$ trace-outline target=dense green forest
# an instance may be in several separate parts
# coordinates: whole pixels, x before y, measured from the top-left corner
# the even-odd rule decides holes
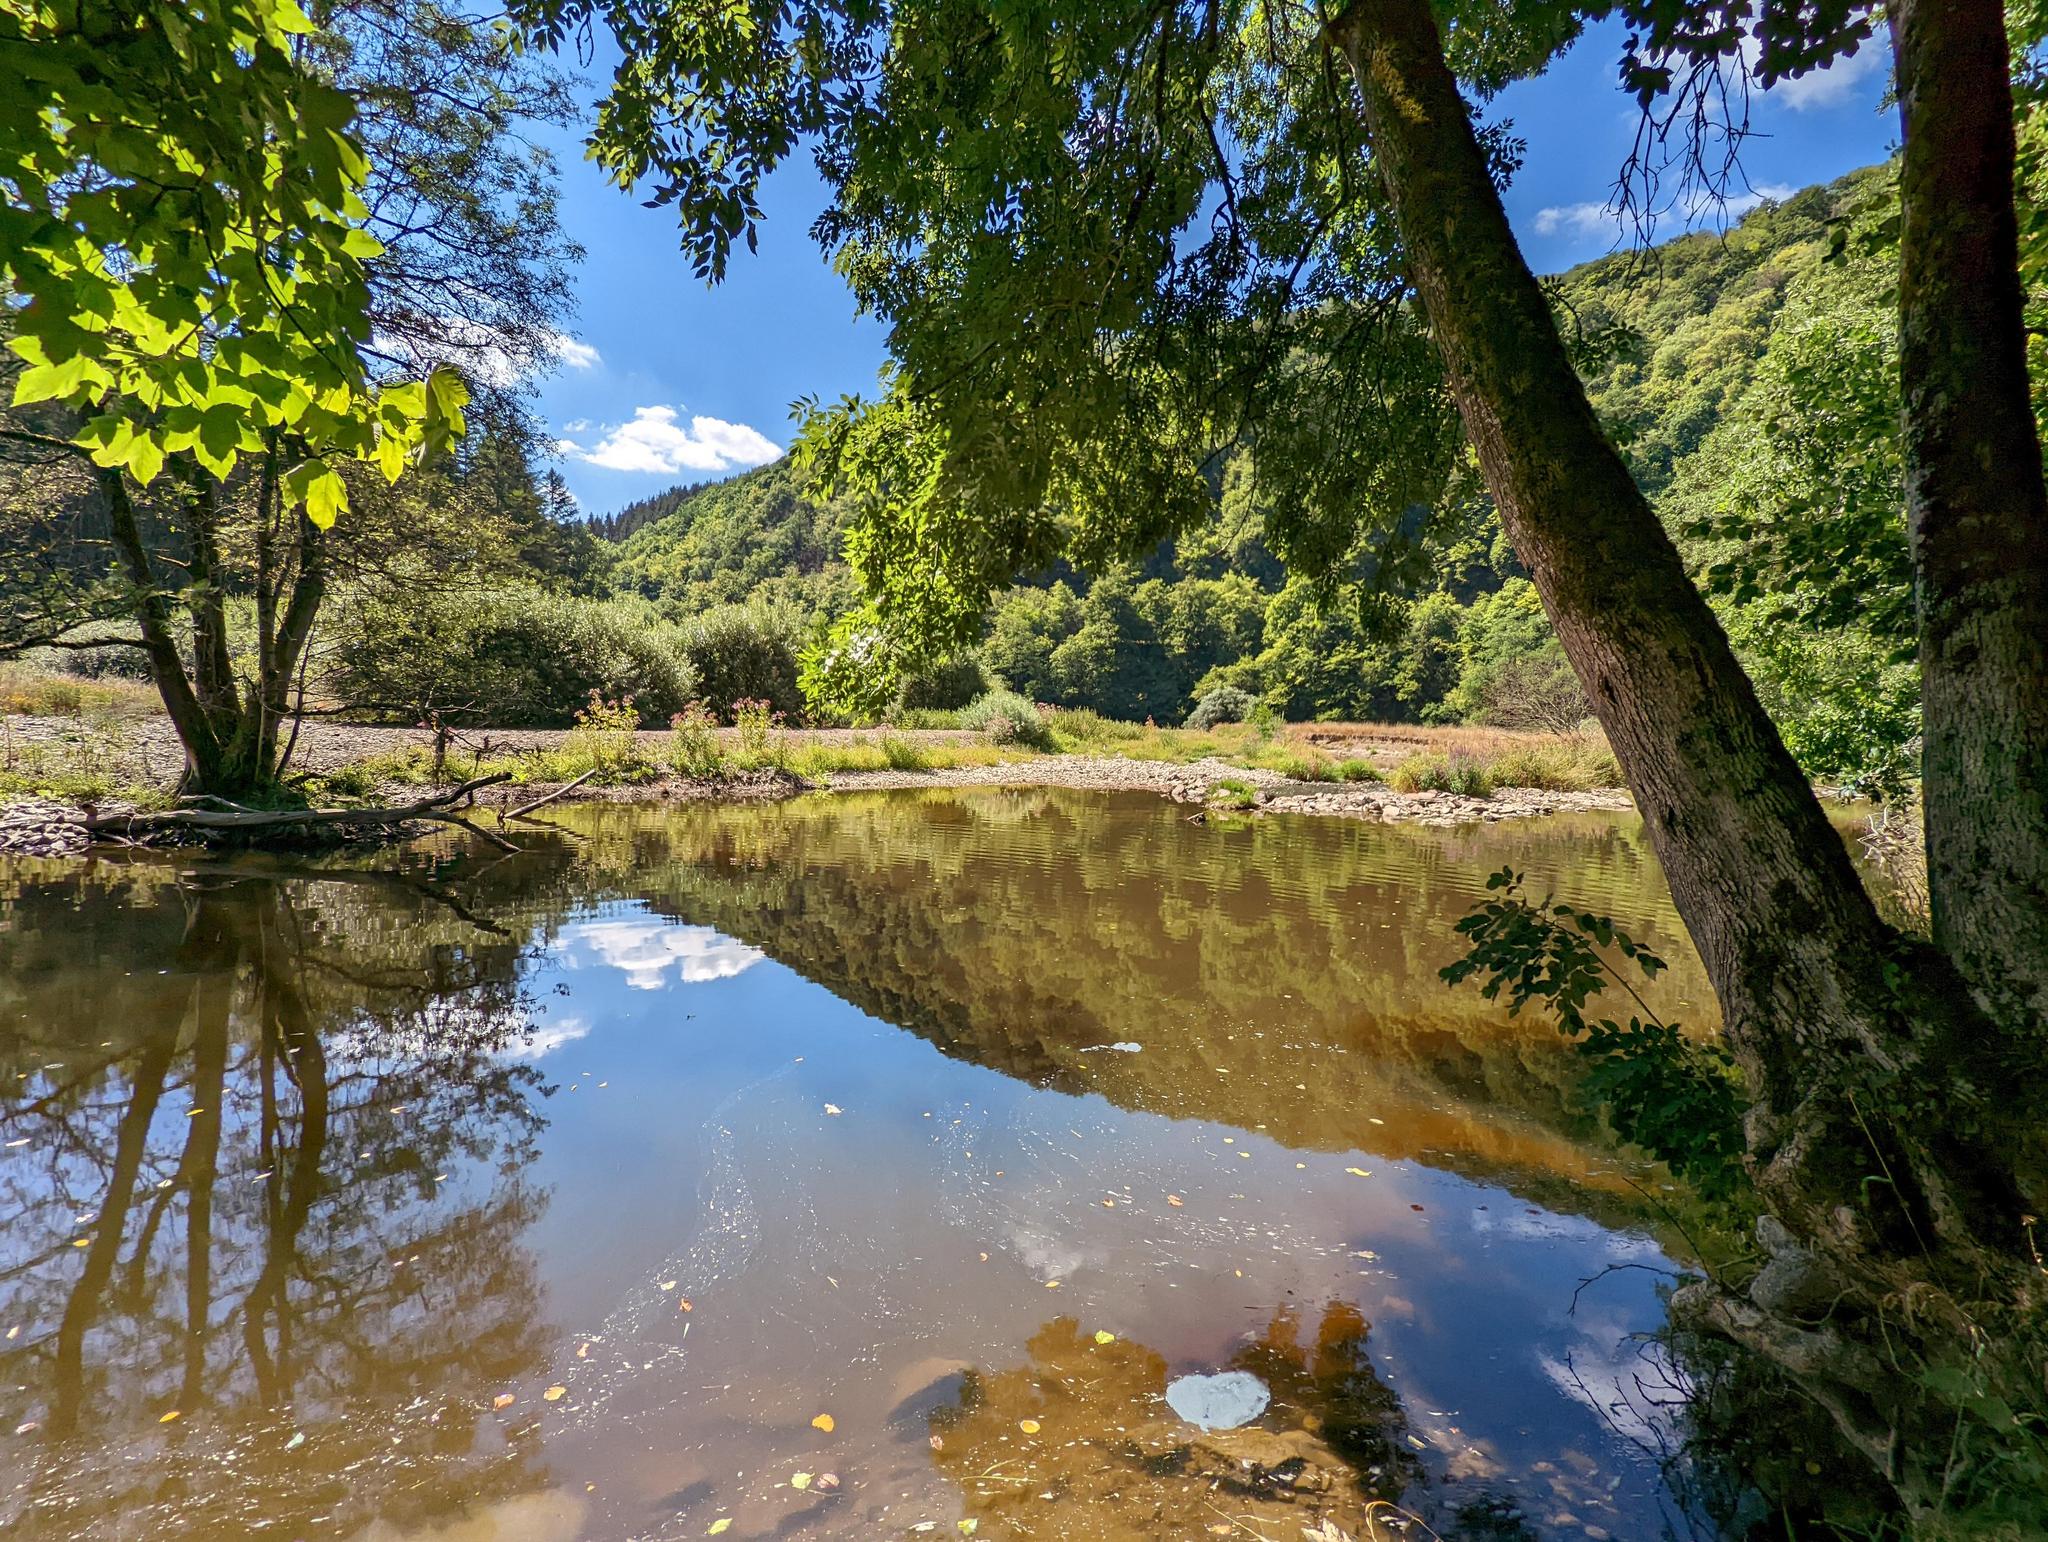
[[[1814,777],[1888,788],[1906,775],[1918,726],[1896,427],[1896,327],[1873,263],[1843,253],[1834,231],[1894,199],[1895,169],[1881,166],[1755,209],[1725,231],[1696,231],[1648,250],[1622,250],[1559,276],[1551,291],[1600,414],[1699,576],[1720,579],[1720,614],[1795,754]],[[692,700],[764,699],[793,719],[837,716],[801,688],[801,660],[863,597],[844,551],[849,504],[816,496],[794,457],[724,481],[679,486],[603,515],[579,512],[516,409],[486,402],[469,439],[399,491],[361,491],[357,506],[388,533],[358,547],[309,650],[309,689],[341,710],[378,719],[565,725],[594,689],[658,724]],[[889,715],[957,708],[991,687],[1124,720],[1182,723],[1204,697],[1228,716],[1264,708],[1287,720],[1373,720],[1575,729],[1591,712],[1487,496],[1468,466],[1391,537],[1363,537],[1332,573],[1292,573],[1267,538],[1275,512],[1252,446],[1236,452],[1213,477],[1211,519],[1135,561],[1085,571],[1061,559],[993,598],[978,646],[900,681]],[[10,604],[30,608],[54,572],[111,582],[103,517],[87,510],[72,542],[51,547],[45,518],[15,523]],[[1772,547],[1773,530],[1820,512],[1879,521],[1885,538],[1847,583],[1814,582]],[[68,668],[135,669],[135,654],[71,652]],[[49,479],[18,472],[11,497],[52,502]],[[254,624],[246,601],[229,599],[238,638]],[[91,500],[74,484],[54,501]]]
[[[1815,776],[1848,780],[1898,777],[1917,726],[1917,680],[1901,649],[1907,630],[1894,391],[1895,331],[1879,283],[1863,265],[1831,257],[1831,231],[1847,216],[1891,196],[1892,170],[1874,168],[1756,209],[1726,231],[1693,232],[1648,251],[1618,251],[1556,280],[1557,309],[1579,336],[1594,402],[1698,572],[1748,555],[1745,532],[1828,501],[1881,499],[1897,549],[1871,558],[1894,569],[1891,589],[1840,615],[1797,585],[1767,581],[1721,602],[1722,615],[1796,753]],[[1343,583],[1290,574],[1269,545],[1254,452],[1246,451],[1216,478],[1214,520],[1194,533],[1163,541],[1146,562],[1084,573],[1063,562],[1025,578],[992,604],[984,640],[965,660],[905,682],[904,706],[950,708],[997,682],[1040,702],[1178,724],[1205,693],[1234,686],[1289,720],[1486,721],[1533,727],[1573,726],[1589,712],[1489,500],[1468,481],[1414,526],[1412,548],[1390,556],[1361,547]],[[593,520],[576,585],[647,605],[685,629],[707,617],[762,633],[793,656],[856,601],[858,587],[842,556],[845,505],[808,496],[806,474],[788,459],[726,481],[677,488]],[[788,665],[774,681],[748,677],[787,710],[802,710]],[[1792,389],[1836,404],[1833,424],[1795,416]]]

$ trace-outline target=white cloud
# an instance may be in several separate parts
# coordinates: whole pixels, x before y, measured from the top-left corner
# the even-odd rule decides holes
[[[1680,201],[1679,209],[1689,224],[1701,220],[1734,221],[1766,202],[1782,202],[1795,194],[1799,189],[1787,184],[1767,183],[1752,186],[1739,193],[1731,193],[1722,201],[1704,189],[1690,189]]]
[[[554,334],[553,349],[556,358],[568,367],[580,370],[593,368],[602,362],[600,352],[593,346],[558,332]]]
[[[592,951],[600,962],[623,972],[630,988],[652,990],[664,987],[673,965],[676,978],[684,983],[698,983],[736,976],[764,958],[763,952],[705,926],[678,926],[655,921],[622,921],[587,922],[564,930],[565,940]]]
[[[537,1060],[568,1044],[586,1038],[591,1030],[591,1024],[583,1018],[567,1017],[550,1026],[534,1030],[530,1036],[512,1045],[507,1052],[512,1059]]]
[[[1533,226],[1537,235],[1548,237],[1563,234],[1580,237],[1604,234],[1610,236],[1620,235],[1620,213],[1608,202],[1581,202],[1540,209],[1534,217]]]
[[[592,426],[589,420],[578,418],[563,425],[564,434],[574,434],[588,431]]]
[[[1670,207],[1659,209],[1656,224],[1675,215],[1687,229],[1700,223],[1729,224],[1766,202],[1780,202],[1792,196],[1798,189],[1786,184],[1768,183],[1747,187],[1720,200],[1703,188],[1689,188]],[[1531,225],[1537,237],[1566,237],[1578,242],[1597,237],[1613,242],[1634,234],[1633,227],[1614,203],[1589,201],[1541,208],[1534,217]]]
[[[717,472],[756,466],[775,460],[783,450],[752,427],[702,415],[692,416],[685,428],[675,408],[656,405],[637,407],[632,421],[610,426],[595,446],[587,449],[566,440],[558,442],[559,450],[593,465],[616,471],[656,473]]]

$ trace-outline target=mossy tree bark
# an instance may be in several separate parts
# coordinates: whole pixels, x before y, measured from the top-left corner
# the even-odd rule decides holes
[[[1900,323],[1907,517],[1916,573],[1925,724],[1924,781],[1933,934],[1995,1017],[2012,1026],[2048,1024],[2048,694],[2048,497],[2028,381],[2015,206],[2015,144],[2004,7],[1997,0],[1905,0],[1891,7],[1902,121]]]
[[[1799,1316],[1817,1290],[1853,1294],[1875,1316],[1906,1292],[1941,1332],[1966,1332],[1970,1301],[2023,1302],[2039,1284],[2027,1267],[2027,1199],[2016,1092],[2040,1077],[2007,989],[1967,990],[1958,961],[1980,979],[1996,968],[1998,941],[1948,957],[1885,926],[1674,546],[1598,421],[1508,222],[1426,0],[1357,0],[1330,28],[1353,70],[1376,161],[1398,217],[1411,274],[1492,497],[1636,795],[1679,910],[1705,961],[1755,1099],[1748,1137],[1760,1195],[1776,1217],[1761,1297],[1715,1301],[1716,1324],[1800,1372],[1855,1443],[1890,1470],[1902,1432],[1922,1416],[1903,1377],[1887,1375],[1847,1313],[1816,1327]],[[1936,621],[1955,642],[1948,699],[1928,712],[1946,737],[1927,780],[1930,827],[1958,833],[1946,861],[1994,843],[2004,859],[1982,883],[1950,882],[1946,933],[2024,942],[2028,923],[2013,914],[2048,839],[2038,800],[2005,803],[2024,758],[1986,738],[2014,733],[2027,690],[2012,673],[2029,656],[2011,618],[2026,615],[2023,584],[1994,588],[1969,550],[1973,523],[2019,513],[2006,480],[2000,498],[1980,497],[1981,514],[1920,513],[1919,552],[1942,552]],[[1969,334],[1967,315],[1926,335]],[[1933,482],[1922,500],[1953,495]]]

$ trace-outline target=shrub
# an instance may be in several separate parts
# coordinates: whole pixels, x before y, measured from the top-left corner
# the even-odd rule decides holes
[[[1487,771],[1494,786],[1579,791],[1624,785],[1619,766],[1610,751],[1598,744],[1557,744],[1510,748],[1494,757]]]
[[[689,777],[706,777],[714,774],[720,769],[723,759],[717,739],[717,718],[703,702],[693,702],[670,718],[671,737],[668,749],[670,763],[679,774]]]
[[[1184,725],[1190,729],[1205,730],[1223,723],[1243,722],[1252,714],[1257,704],[1255,699],[1249,692],[1233,686],[1223,686],[1211,690],[1200,696]]]
[[[686,629],[684,649],[703,699],[721,714],[733,714],[741,700],[765,702],[773,712],[796,717],[803,709],[795,638],[778,619],[759,609],[735,605],[709,610]]]
[[[1374,763],[1367,759],[1353,757],[1338,762],[1331,768],[1336,780],[1347,783],[1380,783],[1384,778]]]
[[[1593,710],[1575,674],[1558,649],[1502,660],[1477,687],[1484,722],[1507,728],[1545,731],[1568,736],[1577,734]]]
[[[636,736],[639,714],[630,695],[609,701],[593,688],[585,706],[575,714],[575,726],[563,747],[570,757],[587,758],[589,765],[601,773],[617,772],[630,764],[636,759]]]
[[[963,728],[984,732],[992,742],[1005,745],[1015,744],[1041,750],[1054,748],[1050,730],[1034,705],[1013,691],[989,691],[960,712],[959,721]]]
[[[358,599],[339,608],[330,689],[364,717],[410,723],[425,718],[509,726],[567,726],[593,692],[609,703],[629,698],[657,721],[683,709],[697,694],[695,676],[683,650],[683,635],[642,603],[622,600],[596,601],[523,587],[484,591],[393,591]]]
[[[1046,725],[1054,735],[1080,744],[1097,745],[1131,740],[1142,736],[1145,731],[1140,725],[1109,718],[1090,708],[1059,708],[1049,714]]]
[[[1259,800],[1257,788],[1250,782],[1235,778],[1223,778],[1212,784],[1205,795],[1205,802],[1220,807],[1246,812],[1256,807]]]
[[[1334,765],[1326,756],[1313,752],[1284,751],[1277,754],[1269,754],[1259,762],[1266,768],[1276,771],[1292,780],[1310,782],[1330,782],[1336,780]]]
[[[929,761],[922,751],[913,743],[896,735],[884,735],[880,743],[880,748],[889,768],[898,771],[919,771],[928,769]]]
[[[989,690],[990,683],[979,660],[970,653],[929,665],[905,677],[898,693],[896,711],[942,710],[947,711],[962,708]]]
[[[1480,762],[1463,755],[1418,754],[1411,756],[1394,768],[1386,780],[1397,792],[1410,793],[1428,790],[1449,792],[1474,797],[1489,796],[1494,786],[1486,769]]]
[[[925,708],[898,708],[888,714],[888,723],[895,728],[910,730],[952,730],[961,727],[959,711]]]
[[[741,758],[751,766],[782,763],[780,728],[783,716],[765,699],[743,698],[732,703],[733,720]]]

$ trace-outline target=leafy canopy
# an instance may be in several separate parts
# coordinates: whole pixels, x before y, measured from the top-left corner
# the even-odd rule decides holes
[[[0,120],[0,274],[16,299],[9,346],[27,365],[16,382],[15,403],[59,402],[79,411],[78,441],[101,467],[123,468],[145,486],[180,451],[225,480],[242,456],[278,443],[287,455],[283,494],[324,527],[348,504],[336,457],[370,459],[393,481],[419,453],[445,448],[462,430],[466,388],[453,370],[435,370],[424,380],[382,385],[370,378],[365,262],[380,253],[360,192],[370,167],[350,134],[353,100],[303,67],[297,49],[313,25],[291,0],[224,0],[200,8],[170,0],[85,0],[61,6],[30,0],[0,1]]]
[[[652,202],[677,208],[685,250],[702,276],[721,277],[736,239],[754,240],[761,177],[808,143],[834,195],[813,229],[864,308],[888,321],[893,364],[880,397],[813,409],[799,449],[860,511],[848,552],[872,599],[816,661],[813,682],[857,694],[879,664],[939,653],[972,634],[992,587],[1058,553],[1088,565],[1140,552],[1209,516],[1225,456],[1249,446],[1272,510],[1266,534],[1289,567],[1326,586],[1360,575],[1400,576],[1416,559],[1422,512],[1438,500],[1461,455],[1456,419],[1413,295],[1347,72],[1325,31],[1338,8],[1293,0],[1120,4],[1056,0],[523,0],[514,13],[536,44],[558,47],[595,24],[609,24],[625,56],[601,111],[591,151],[624,188],[652,182]],[[1635,25],[1623,77],[1643,95],[1711,108],[1710,83],[1754,46],[1763,79],[1816,66],[1868,36],[1868,20],[1839,0],[1641,0],[1585,6],[1455,0],[1440,7],[1451,65],[1481,96],[1542,65],[1593,17],[1619,12]],[[1482,132],[1497,178],[1512,175],[1522,147],[1498,125]],[[1685,154],[1695,116],[1673,112],[1663,138]],[[1704,63],[1683,76],[1658,72],[1684,58]]]

